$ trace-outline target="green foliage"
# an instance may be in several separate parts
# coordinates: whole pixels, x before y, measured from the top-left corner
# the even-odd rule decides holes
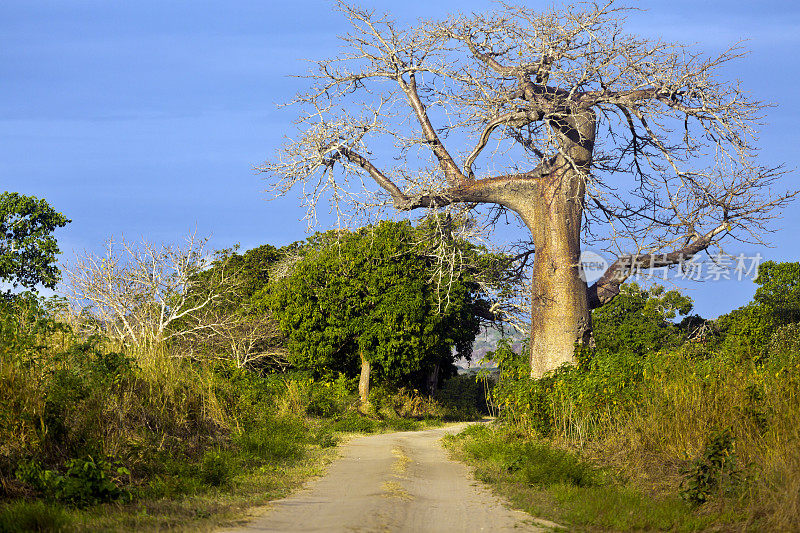
[[[527,342],[524,343],[520,351],[513,350],[513,343],[512,339],[503,337],[497,342],[497,346],[495,350],[487,353],[485,360],[495,362],[500,370],[500,380],[512,380],[524,378],[530,374],[529,360],[527,355],[528,351]]]
[[[274,246],[266,244],[249,250],[240,255],[232,253],[226,267],[237,271],[241,277],[241,289],[243,303],[254,294],[268,285],[270,278],[270,271],[273,266],[281,257],[281,253]]]
[[[749,358],[758,358],[764,355],[777,324],[775,315],[768,307],[752,302],[720,317],[717,321],[717,326],[723,338],[721,347],[729,353],[734,354],[742,354]]]
[[[0,281],[10,283],[15,287],[20,286],[32,289],[38,284],[53,289],[61,276],[56,264],[56,257],[60,252],[52,232],[70,222],[63,214],[57,212],[43,199],[11,192],[5,192],[0,195]]]
[[[275,388],[278,392],[277,403],[277,410],[284,415],[299,416],[311,415],[315,417],[334,418],[357,406],[356,381],[340,373],[335,379],[315,379],[302,372],[292,372],[281,376]]]
[[[347,378],[344,374],[340,374],[335,380],[329,381],[319,382],[317,386],[312,388],[306,412],[311,415],[326,418],[331,418],[344,412],[355,404],[354,396],[355,384],[354,380]]]
[[[509,342],[499,344],[498,350],[488,356],[499,363],[501,371],[500,379],[492,392],[494,402],[500,409],[501,418],[526,426],[544,436],[559,432],[566,434],[585,433],[597,424],[600,419],[618,415],[627,407],[639,401],[643,393],[637,385],[642,381],[648,364],[646,359],[629,352],[618,353],[598,352],[589,357],[583,357],[578,365],[566,365],[538,380],[528,377],[525,349],[518,353],[511,350]],[[563,415],[565,410],[571,414],[566,419]]]
[[[336,446],[340,440],[333,434],[329,428],[322,428],[315,434],[314,441],[318,445],[323,448],[328,448]]]
[[[614,300],[592,312],[593,334],[597,350],[613,353],[627,352],[639,355],[676,345],[682,340],[679,331],[671,321],[678,315],[687,315],[693,308],[692,300],[675,290],[667,291],[661,286],[654,286],[647,290],[640,288],[635,282],[622,286],[620,293]]]
[[[323,434],[334,431],[348,433],[372,433],[386,431],[410,431],[422,429],[423,425],[420,421],[412,419],[396,417],[392,417],[381,419],[370,418],[359,414],[354,411],[350,411],[337,418],[326,423],[320,432]]]
[[[63,299],[57,297],[43,298],[34,293],[26,291],[16,294],[6,294],[0,295],[0,357],[8,361],[27,361],[42,353],[47,347],[47,341],[57,336],[68,337],[70,332],[68,328],[54,319],[53,315],[62,310],[65,303]]]
[[[381,430],[381,421],[361,416],[355,412],[349,412],[327,425],[327,429],[332,431],[347,432],[372,433]]]
[[[414,247],[416,240],[414,229],[408,222],[384,222],[352,232],[340,232],[314,235],[303,247],[293,246],[305,256],[292,269],[289,275],[254,297],[272,310],[287,338],[291,362],[295,367],[312,371],[318,375],[343,373],[349,376],[356,376],[361,352],[372,365],[376,376],[391,381],[407,379],[410,374],[438,364],[447,369],[452,365],[452,346],[467,350],[477,332],[478,322],[472,311],[474,287],[458,278],[452,281],[447,302],[440,302],[435,287],[430,282],[425,258],[417,254]]]
[[[800,262],[789,262],[777,263],[769,260],[759,266],[758,275],[754,282],[759,285],[754,297],[754,302],[769,309],[778,324],[784,324],[800,321]]]
[[[772,261],[768,261],[760,265],[758,275],[754,281],[758,286],[753,301],[748,304],[720,317],[717,321],[717,328],[722,338],[721,346],[728,354],[739,354],[756,360],[767,355],[772,337],[780,327],[800,321],[800,263],[796,262],[777,263]]]
[[[734,452],[734,438],[729,428],[710,434],[700,457],[696,459],[692,465],[684,471],[686,478],[682,485],[681,496],[693,505],[700,505],[708,501],[717,492],[730,492],[736,488],[740,482],[741,472],[738,468],[736,456]]]
[[[775,329],[769,342],[769,351],[770,359],[776,359],[781,360],[788,353],[800,354],[800,323],[794,323],[781,326]]]
[[[233,455],[225,450],[217,449],[213,449],[205,452],[200,465],[200,469],[202,480],[210,486],[217,487],[227,484],[232,478],[235,471],[235,466],[233,463]]]
[[[130,471],[111,459],[95,460],[91,455],[84,458],[77,458],[67,461],[64,472],[42,468],[40,464],[34,460],[21,462],[15,474],[17,479],[31,486],[50,499],[79,507],[105,502],[131,499],[131,493],[119,486],[130,476]]]
[[[299,460],[305,456],[305,445],[309,440],[308,430],[300,419],[285,417],[280,418],[270,418],[266,420],[258,427],[243,432],[235,438],[234,443],[237,448],[248,454],[260,464],[267,462],[278,462],[290,460]]]

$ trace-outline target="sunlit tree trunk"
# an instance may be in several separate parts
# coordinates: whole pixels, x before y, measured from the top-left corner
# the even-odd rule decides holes
[[[540,193],[531,200],[527,213],[522,214],[531,231],[535,248],[535,259],[533,267],[531,294],[531,325],[530,354],[531,376],[537,378],[565,363],[573,363],[576,344],[588,344],[591,339],[591,318],[587,295],[587,285],[580,275],[580,240],[583,188],[582,180],[570,172],[561,177],[556,177],[541,186]]]
[[[361,351],[360,354],[361,366],[361,370],[359,382],[359,393],[361,408],[366,409],[369,404],[370,372],[370,364],[364,356],[363,351]]]
[[[551,160],[549,173],[540,180],[533,194],[515,202],[515,208],[531,232],[535,250],[531,292],[530,371],[532,377],[537,378],[565,363],[574,363],[576,346],[591,343],[591,317],[586,282],[581,277],[580,259],[582,222],[588,172],[594,146],[596,120],[592,112],[576,115],[569,115],[552,124],[552,131],[559,140],[561,152]]]

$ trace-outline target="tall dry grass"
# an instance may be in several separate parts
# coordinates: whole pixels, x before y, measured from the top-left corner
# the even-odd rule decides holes
[[[749,522],[765,525],[772,530],[788,531],[800,528],[800,377],[797,353],[773,353],[770,361],[735,360],[723,354],[712,355],[705,361],[692,360],[679,353],[658,355],[658,364],[649,366],[651,372],[645,375],[635,402],[616,416],[603,415],[566,422],[565,417],[576,417],[565,409],[559,418],[564,427],[586,427],[589,418],[594,436],[589,445],[594,456],[615,467],[635,483],[656,493],[666,494],[680,491],[687,478],[686,468],[701,455],[710,436],[719,431],[729,429],[733,438],[735,458],[742,480],[737,494],[738,502],[728,502],[744,511]],[[580,444],[586,444],[587,439],[581,438]],[[574,433],[566,438],[575,439]]]
[[[741,351],[688,344],[674,350],[648,354],[644,358],[603,353],[579,367],[564,368],[547,378],[536,380],[510,375],[495,389],[495,399],[503,408],[502,417],[535,439],[544,436],[566,447],[578,450],[618,473],[624,480],[655,496],[686,493],[692,482],[692,470],[705,455],[714,436],[728,431],[731,438],[736,488],[719,493],[707,503],[741,515],[742,524],[777,531],[800,530],[800,326],[793,325],[777,331],[766,353],[757,359]]]

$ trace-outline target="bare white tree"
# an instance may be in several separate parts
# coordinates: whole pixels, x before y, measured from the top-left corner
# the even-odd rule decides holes
[[[286,366],[282,337],[277,325],[267,311],[247,311],[242,291],[245,281],[241,264],[231,260],[232,253],[206,253],[207,239],[189,235],[182,244],[167,244],[155,245],[144,240],[133,244],[122,238],[119,243],[109,238],[104,256],[86,253],[65,268],[68,294],[73,304],[77,324],[96,327],[123,345],[142,349],[168,343],[173,356],[203,359],[229,359],[239,368],[259,362],[281,368]]]
[[[215,359],[232,361],[239,368],[256,365],[263,365],[279,369],[288,367],[287,353],[283,335],[271,313],[265,309],[253,309],[244,293],[246,284],[243,268],[227,255],[221,254],[194,290],[202,296],[214,290],[219,294],[212,302],[186,315],[175,329],[172,335],[175,355],[200,359]]]
[[[77,309],[83,309],[96,319],[107,334],[122,344],[142,348],[159,344],[177,335],[169,327],[177,322],[199,312],[220,297],[217,286],[207,286],[198,294],[198,275],[207,266],[206,239],[199,239],[193,234],[188,236],[183,244],[167,244],[155,245],[144,240],[134,244],[123,238],[118,242],[111,238],[106,242],[103,256],[87,252],[81,255],[71,264],[65,266],[67,295]]]
[[[758,242],[775,214],[795,193],[775,190],[782,169],[758,164],[755,139],[765,105],[721,75],[721,69],[744,54],[738,46],[710,59],[688,46],[624,33],[625,11],[612,2],[573,4],[543,12],[503,4],[496,13],[457,16],[441,21],[421,21],[415,28],[401,28],[390,17],[339,2],[337,6],[353,27],[342,39],[346,48],[334,57],[320,61],[309,75],[310,88],[292,102],[299,108],[298,133],[275,158],[258,167],[269,176],[271,190],[280,195],[300,185],[310,221],[319,202],[328,197],[340,213],[356,214],[391,206],[400,211],[419,209],[488,212],[487,227],[510,211],[531,231],[528,249],[530,290],[531,375],[536,376],[574,359],[574,344],[590,342],[592,309],[611,301],[634,269],[676,265],[724,239]],[[582,246],[591,244],[619,257],[591,288],[581,279],[579,261]]]

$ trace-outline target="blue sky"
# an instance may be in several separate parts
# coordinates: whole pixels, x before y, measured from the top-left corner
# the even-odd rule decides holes
[[[345,23],[326,1],[222,1],[4,0],[0,5],[0,181],[3,189],[43,197],[74,221],[57,235],[67,258],[76,250],[96,250],[109,235],[172,241],[196,228],[200,235],[211,235],[216,248],[239,243],[246,249],[263,243],[281,245],[307,236],[296,195],[267,202],[262,179],[251,168],[269,157],[291,131],[292,113],[275,105],[290,99],[304,82],[290,76],[307,70],[302,60],[328,57],[339,46],[335,36],[345,30]],[[648,37],[692,43],[711,54],[745,38],[751,54],[724,72],[737,79],[758,98],[773,103],[761,132],[762,160],[767,164],[783,163],[791,171],[785,185],[797,183],[800,106],[797,101],[800,60],[800,5],[794,2],[734,2],[629,2],[647,10],[630,15],[628,30]],[[748,302],[755,290],[751,281],[681,283],[683,290],[695,299],[698,312],[711,317]],[[490,2],[445,0],[437,2],[364,2],[409,23],[420,17],[441,17],[450,13],[491,9]],[[731,247],[730,252],[760,253],[767,258],[792,262],[800,256],[797,208],[790,208],[768,238],[773,248]]]

